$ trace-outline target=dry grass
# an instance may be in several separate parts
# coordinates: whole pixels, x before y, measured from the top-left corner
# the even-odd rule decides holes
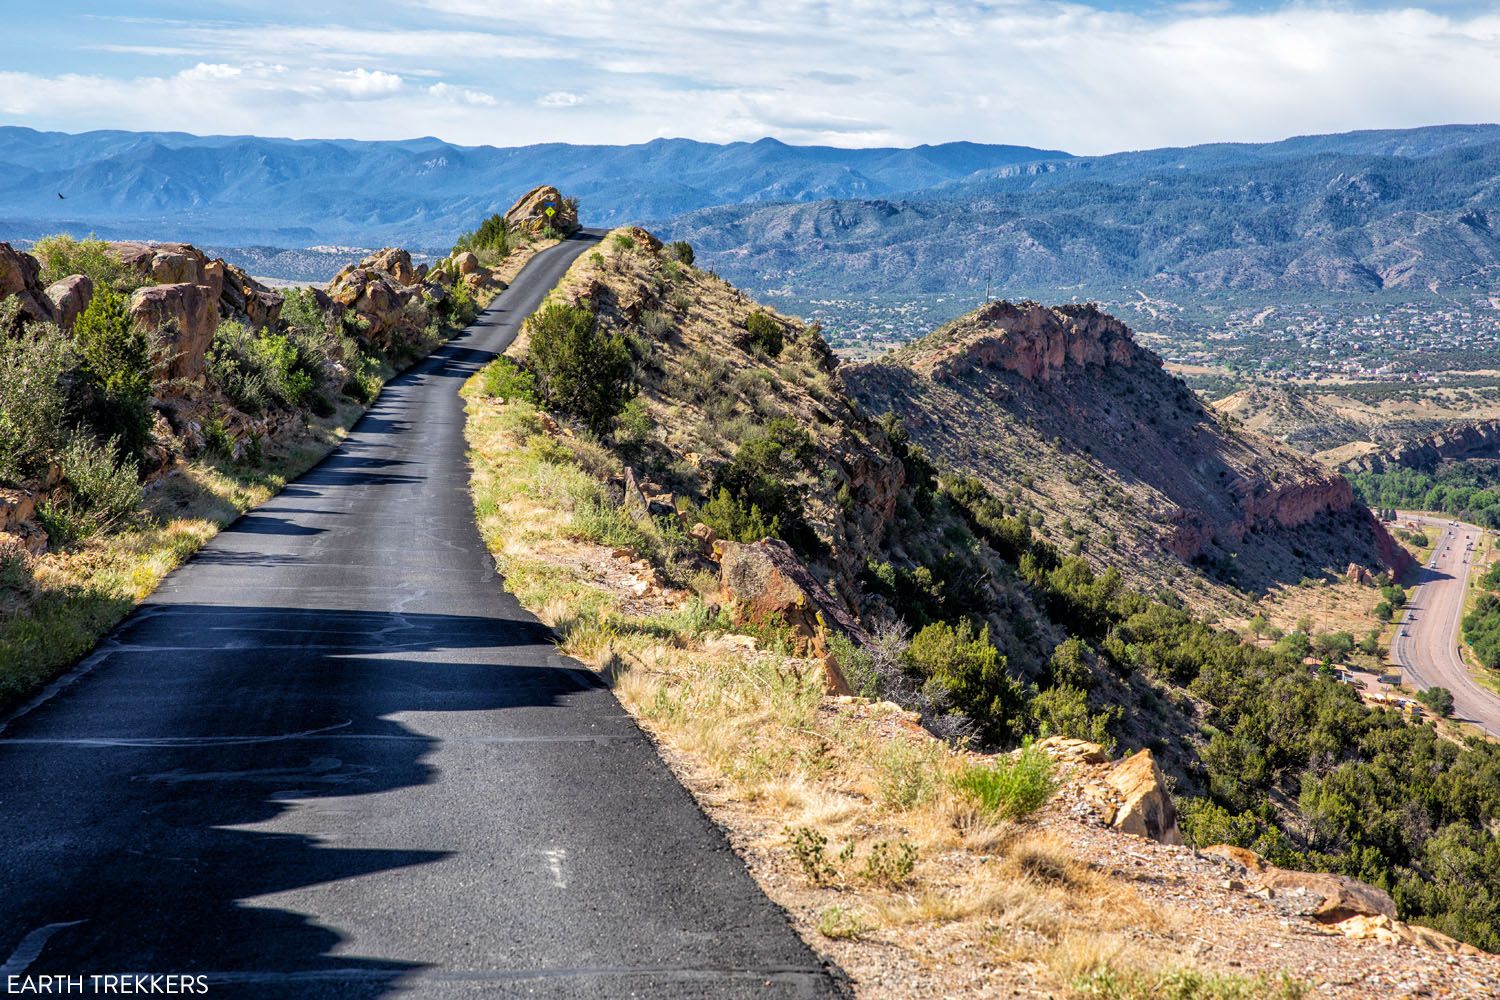
[[[585,474],[564,438],[545,433],[533,407],[484,397],[478,378],[466,386],[475,501],[483,534],[520,602],[559,631],[559,647],[609,677],[619,700],[657,741],[673,769],[728,834],[768,894],[789,911],[799,930],[814,946],[833,955],[874,996],[914,995],[918,989],[963,993],[976,974],[992,985],[1014,980],[1045,984],[1048,995],[1068,995],[1077,977],[1117,968],[1160,970],[1162,954],[1137,954],[1120,943],[1126,938],[1171,934],[1176,925],[1128,883],[1085,864],[1062,840],[1023,821],[1002,821],[962,793],[955,779],[976,758],[935,741],[895,705],[826,698],[820,664],[788,656],[774,633],[752,638],[730,632],[691,592],[675,591],[638,599],[617,587],[621,559],[569,535],[570,501]]]

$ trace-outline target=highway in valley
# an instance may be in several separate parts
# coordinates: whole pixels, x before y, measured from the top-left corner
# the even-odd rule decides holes
[[[592,238],[576,237],[540,254],[467,331],[389,385],[339,449],[268,503],[237,521],[176,572],[75,671],[1,727],[0,976],[148,974],[203,977],[209,995],[255,998],[504,997],[820,997],[845,995],[845,979],[808,949],[597,675],[556,656],[551,633],[507,594],[474,524],[460,386],[503,347]]]
[[[1391,657],[1402,673],[1406,686],[1415,690],[1442,686],[1453,693],[1455,718],[1474,723],[1492,735],[1500,735],[1500,696],[1475,680],[1459,652],[1460,631],[1470,572],[1482,533],[1479,527],[1437,518],[1402,513],[1401,521],[1414,521],[1438,539],[1428,563],[1418,568],[1417,585],[1401,618],[1397,636],[1392,642]]]

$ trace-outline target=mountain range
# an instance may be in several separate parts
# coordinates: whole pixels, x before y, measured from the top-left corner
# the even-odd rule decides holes
[[[1138,293],[1177,300],[1239,289],[1262,295],[1345,296],[1391,291],[1412,296],[1490,290],[1500,279],[1500,125],[1448,125],[1416,129],[1299,137],[1265,144],[1218,144],[1081,157],[1054,150],[960,142],[910,148],[855,149],[791,146],[772,139],[723,145],[668,138],[630,146],[461,147],[430,138],[374,142],[103,131],[75,135],[0,127],[0,233],[22,240],[61,230],[119,238],[164,234],[208,244],[233,259],[250,247],[256,260],[275,260],[280,248],[397,245],[444,250],[479,218],[507,208],[514,193],[546,181],[581,199],[586,225],[642,221],[695,245],[702,262],[755,291],[792,298],[932,295],[985,288],[1012,297],[1130,299]],[[335,253],[287,262],[285,277],[308,278],[343,261]]]
[[[1068,156],[1058,151],[960,142],[906,149],[844,149],[790,146],[773,139],[718,145],[675,138],[627,146],[542,145],[506,148],[457,146],[433,138],[376,142],[101,131],[74,135],[0,126],[0,230],[24,239],[63,229],[122,238],[168,232],[197,243],[290,247],[386,243],[444,250],[479,218],[508,209],[516,193],[547,182],[582,200],[590,226],[669,217],[716,204],[880,197],[958,180],[982,171]]]
[[[1261,145],[1214,145],[1008,165],[896,199],[823,199],[812,203],[720,206],[689,213],[666,227],[674,237],[688,239],[733,281],[807,295],[924,294],[990,285],[998,294],[1049,299],[1072,295],[1112,297],[1133,289],[1174,296],[1238,289],[1279,293],[1350,294],[1397,288],[1420,292],[1492,288],[1500,275],[1500,126],[1450,126],[1415,130],[1308,137]]]

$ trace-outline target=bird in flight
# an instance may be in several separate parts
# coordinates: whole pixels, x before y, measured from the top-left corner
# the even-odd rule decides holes
[[[56,196],[61,200],[65,200],[65,196],[60,192]]]

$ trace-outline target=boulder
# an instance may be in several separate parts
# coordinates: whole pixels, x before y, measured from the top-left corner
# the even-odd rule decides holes
[[[32,255],[14,249],[9,243],[0,242],[0,300],[16,297],[20,306],[20,319],[24,321],[51,322],[55,320],[53,305],[40,284],[41,265]]]
[[[1039,741],[1035,747],[1053,759],[1066,764],[1083,765],[1101,765],[1109,762],[1110,757],[1099,744],[1079,739],[1055,735]]]
[[[1269,866],[1264,870],[1255,874],[1255,880],[1259,885],[1278,893],[1302,892],[1322,899],[1313,912],[1314,919],[1321,923],[1333,924],[1356,916],[1385,916],[1393,919],[1397,916],[1394,901],[1386,892],[1350,877],[1325,873],[1292,871]]]
[[[386,275],[398,285],[409,286],[419,284],[421,279],[413,266],[409,252],[400,248],[385,248],[364,259],[360,266]]]
[[[87,307],[93,296],[94,284],[91,278],[86,275],[73,275],[52,284],[45,291],[45,295],[51,303],[58,325],[65,329],[70,329],[77,318]]]
[[[554,186],[541,185],[524,194],[505,214],[505,221],[513,229],[535,236],[548,226],[566,235],[580,228],[575,209]]]
[[[863,634],[850,617],[838,607],[783,540],[767,539],[754,543],[718,542],[714,547],[720,563],[720,583],[724,602],[736,624],[768,625],[779,622],[790,628],[797,641],[797,653],[823,659],[830,692],[841,694],[852,693],[827,648],[826,631],[833,627],[856,639]]]
[[[1178,827],[1175,808],[1167,791],[1164,777],[1149,750],[1142,750],[1116,764],[1104,778],[1103,786],[1094,786],[1091,790],[1105,822],[1120,831],[1169,845],[1179,845],[1183,843]]]
[[[206,352],[219,322],[218,303],[208,286],[194,283],[176,283],[142,287],[131,296],[129,307],[130,314],[143,328],[159,332],[170,354],[163,376],[170,379],[199,380],[203,375]]]
[[[1430,928],[1406,923],[1384,915],[1357,915],[1329,925],[1329,930],[1353,939],[1374,941],[1388,945],[1404,944],[1452,955],[1485,955],[1481,950]]]
[[[457,273],[462,276],[466,276],[479,270],[480,262],[477,256],[471,252],[463,252],[454,259]]]
[[[1202,849],[1203,854],[1222,858],[1244,868],[1248,878],[1260,888],[1279,894],[1300,893],[1320,900],[1312,912],[1314,919],[1323,924],[1338,924],[1357,918],[1383,918],[1394,921],[1397,913],[1394,901],[1386,892],[1350,877],[1328,873],[1287,870],[1270,865],[1258,854],[1245,848],[1221,844]]]
[[[222,269],[222,292],[217,296],[220,313],[226,317],[242,321],[254,328],[274,328],[279,319],[280,312],[284,301],[282,296],[256,281],[241,268],[223,261],[215,261]]]

